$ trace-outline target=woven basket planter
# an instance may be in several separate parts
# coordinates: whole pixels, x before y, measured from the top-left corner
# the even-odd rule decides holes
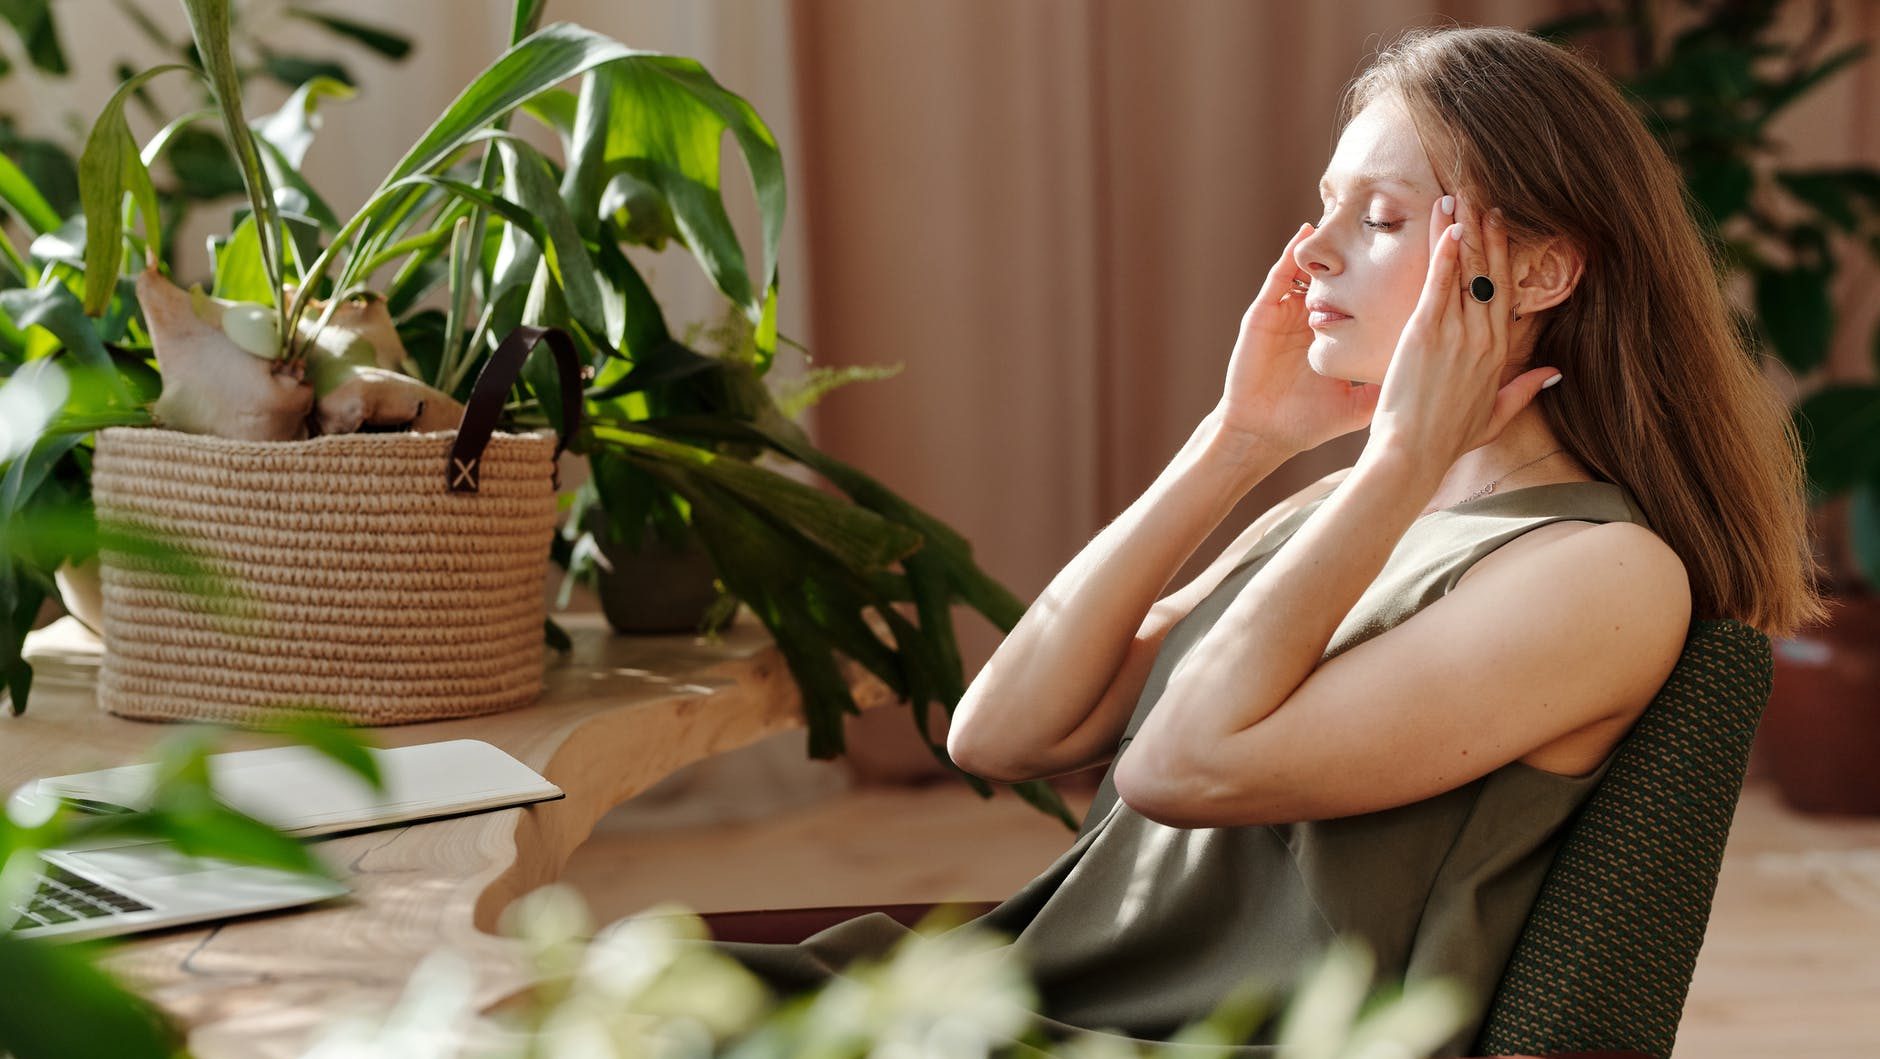
[[[470,425],[485,389],[481,378],[461,431],[329,435],[289,443],[242,441],[150,428],[112,428],[99,432],[91,478],[99,523],[151,532],[200,561],[225,595],[209,597],[142,557],[101,547],[104,657],[97,691],[101,708],[127,717],[243,724],[263,721],[285,710],[317,710],[366,726],[487,714],[528,704],[543,688],[546,567],[557,520],[555,461],[560,449],[554,433],[492,434],[493,406],[478,441]],[[506,379],[490,381],[496,407],[534,340],[527,334]]]

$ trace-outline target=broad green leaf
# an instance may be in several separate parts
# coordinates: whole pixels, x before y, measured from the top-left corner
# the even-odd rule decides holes
[[[51,333],[76,360],[103,377],[116,378],[115,368],[99,337],[94,320],[86,316],[82,305],[67,287],[57,282],[32,289],[17,289],[0,292],[0,309],[18,326],[23,328],[40,327]]]
[[[31,987],[0,990],[0,1049],[19,1059],[68,1059],[75,1056],[110,1056],[116,1059],[174,1059],[183,1043],[163,1012],[95,965],[102,950],[96,945],[57,944],[0,932],[0,980]]]
[[[547,26],[511,47],[460,93],[450,106],[390,171],[382,186],[430,169],[463,145],[472,134],[539,93],[608,60],[644,53],[584,28],[563,22]]]
[[[1859,483],[1880,477],[1880,447],[1873,443],[1880,434],[1880,387],[1862,384],[1830,384],[1806,396],[1793,411],[1797,431],[1803,443],[1812,501],[1816,502],[1846,491]]]
[[[271,300],[268,276],[263,261],[259,234],[253,214],[243,218],[230,236],[213,255],[213,296],[230,300],[269,304]]]
[[[1764,328],[1779,355],[1798,374],[1806,374],[1825,362],[1834,328],[1835,314],[1828,292],[1828,275],[1820,268],[1803,266],[1794,268],[1766,268],[1755,271],[1755,305]]]
[[[720,86],[695,59],[653,53],[610,62],[590,76],[603,79],[610,94],[605,155],[608,169],[623,171],[661,191],[683,238],[716,286],[758,325],[759,372],[767,369],[776,349],[774,289],[786,200],[781,154],[770,131],[747,101]],[[755,285],[724,207],[720,182],[720,140],[729,129],[745,155],[762,221],[764,264]]]

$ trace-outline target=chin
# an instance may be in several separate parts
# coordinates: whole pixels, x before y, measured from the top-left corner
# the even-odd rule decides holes
[[[1381,381],[1381,374],[1372,370],[1374,366],[1368,362],[1369,358],[1355,357],[1341,351],[1337,341],[1328,342],[1321,338],[1316,338],[1308,348],[1307,355],[1308,364],[1315,373],[1331,378],[1353,382],[1375,383]]]

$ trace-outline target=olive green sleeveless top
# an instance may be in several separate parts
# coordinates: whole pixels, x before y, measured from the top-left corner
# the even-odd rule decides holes
[[[1075,843],[1020,891],[969,924],[998,929],[1014,939],[1007,952],[1021,955],[1040,991],[1041,1026],[1054,1033],[1098,1030],[1158,1041],[1208,1013],[1239,984],[1257,980],[1281,1000],[1334,938],[1362,939],[1373,950],[1378,981],[1453,976],[1477,999],[1476,1016],[1435,1055],[1466,1056],[1567,824],[1610,766],[1611,756],[1584,776],[1562,775],[1515,761],[1436,797],[1382,811],[1288,824],[1185,829],[1158,824],[1136,813],[1115,794],[1114,771],[1183,656],[1212,626],[1263,565],[1324,501],[1322,496],[1280,520],[1188,615],[1169,630]],[[1418,517],[1328,643],[1325,660],[1389,629],[1448,592],[1476,561],[1524,532],[1560,520],[1648,522],[1628,491],[1612,482],[1557,482],[1491,494]],[[813,985],[858,955],[883,955],[908,930],[883,913],[870,913],[828,928],[795,945],[713,942],[786,990]],[[1208,1055],[1272,1056],[1272,1019],[1248,1044]]]

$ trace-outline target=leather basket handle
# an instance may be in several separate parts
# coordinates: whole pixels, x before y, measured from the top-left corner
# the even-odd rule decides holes
[[[507,396],[531,353],[540,342],[546,342],[558,365],[563,408],[562,427],[554,453],[557,462],[579,424],[582,410],[585,373],[570,334],[558,328],[520,325],[512,329],[498,345],[477,376],[444,472],[450,493],[477,493],[481,458],[498,422]],[[552,477],[555,485],[559,486],[557,465]]]

